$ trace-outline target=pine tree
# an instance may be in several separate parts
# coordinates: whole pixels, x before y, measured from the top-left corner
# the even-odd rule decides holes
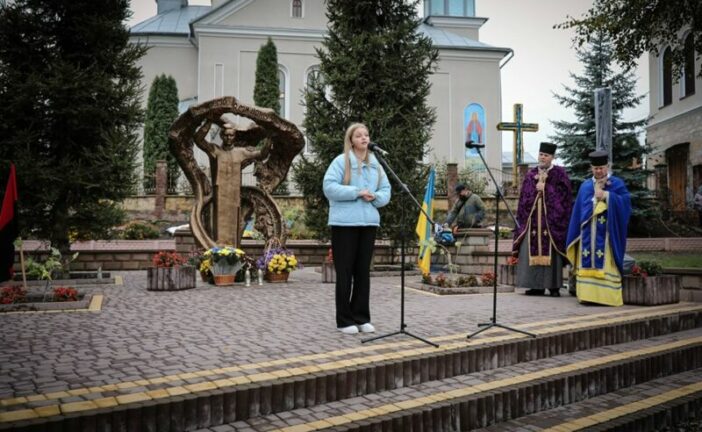
[[[140,100],[140,70],[136,63],[146,50],[129,44],[129,33],[123,23],[129,15],[129,0],[94,1],[90,0],[53,1],[47,0],[17,0],[0,9],[0,151],[0,159],[14,161],[17,167],[19,200],[18,217],[23,234],[49,240],[64,253],[68,250],[69,237],[86,238],[106,235],[110,227],[120,223],[124,215],[116,204],[135,190],[135,160],[138,149],[138,129],[143,118]]]
[[[278,68],[277,50],[275,45],[269,36],[266,44],[262,45],[258,52],[256,69],[254,93],[254,103],[258,106],[273,109],[278,114],[280,114],[279,80]]]
[[[143,146],[144,176],[154,175],[156,160],[166,160],[168,165],[168,177],[174,180],[179,176],[180,169],[174,156],[170,151],[168,145],[168,133],[171,126],[178,116],[178,97],[176,80],[171,76],[167,76],[162,74],[154,78],[148,97],[144,126],[144,142]]]
[[[372,139],[379,141],[390,154],[386,160],[420,201],[425,186],[427,171],[421,163],[436,115],[426,102],[430,89],[429,77],[435,68],[438,53],[428,38],[417,33],[419,22],[415,9],[416,1],[390,0],[328,0],[327,5],[328,33],[317,53],[320,60],[320,75],[313,79],[305,94],[306,116],[304,123],[306,134],[314,155],[310,157],[303,156],[294,169],[294,178],[302,190],[306,203],[306,225],[320,238],[328,238],[328,203],[321,189],[322,179],[331,160],[342,152],[345,129],[353,122],[364,122],[368,127]],[[389,205],[381,210],[381,235],[397,240],[402,229],[411,233],[419,211],[408,210],[404,226],[399,226],[403,209],[412,209],[407,197],[403,196],[392,178],[394,196]]]
[[[611,42],[600,34],[586,47],[577,49],[577,55],[584,68],[583,75],[570,74],[575,82],[575,87],[564,86],[567,95],[554,95],[563,107],[575,110],[576,121],[572,122],[559,120],[552,122],[556,130],[553,141],[559,144],[558,157],[564,161],[576,192],[584,179],[591,175],[588,153],[596,148],[596,137],[594,91],[599,88],[608,87],[612,88],[612,116],[613,124],[612,172],[624,180],[630,192],[633,209],[632,217],[639,220],[651,215],[651,195],[645,186],[645,181],[650,172],[641,167],[636,168],[634,162],[641,163],[647,149],[639,143],[637,136],[645,122],[643,119],[629,122],[623,120],[623,110],[637,106],[644,96],[635,94],[635,79],[632,70],[614,71],[612,67],[614,60]]]

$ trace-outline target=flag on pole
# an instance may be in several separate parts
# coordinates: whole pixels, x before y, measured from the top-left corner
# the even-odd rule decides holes
[[[416,230],[419,240],[419,247],[418,266],[423,274],[430,274],[430,269],[431,251],[429,241],[432,237],[432,227],[424,213],[420,212],[419,218],[417,223]],[[422,206],[427,215],[433,219],[433,206],[434,194],[435,172],[433,167],[430,172]]]

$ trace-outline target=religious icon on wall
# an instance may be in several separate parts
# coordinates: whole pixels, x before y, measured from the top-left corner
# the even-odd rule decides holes
[[[470,140],[476,143],[484,144],[486,140],[485,135],[486,131],[485,124],[485,112],[483,107],[479,104],[475,103],[470,103],[464,110],[464,143]],[[465,166],[478,170],[481,165],[477,149],[473,148],[471,149],[465,149]]]

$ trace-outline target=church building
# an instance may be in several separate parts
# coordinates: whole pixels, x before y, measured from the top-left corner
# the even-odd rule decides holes
[[[320,47],[327,28],[325,0],[212,0],[212,6],[192,6],[185,0],[157,0],[157,15],[131,27],[131,42],[149,47],[147,54],[140,61],[144,77],[144,105],[152,82],[158,74],[172,75],[177,82],[181,113],[189,106],[224,96],[234,96],[245,103],[252,104],[258,49],[271,37],[277,48],[279,69],[281,116],[293,122],[303,131],[304,108],[301,104],[302,91],[320,63],[314,49]],[[494,47],[480,41],[479,30],[488,18],[475,17],[475,0],[424,0],[424,20],[417,31],[428,36],[439,50],[438,70],[431,77],[432,88],[428,103],[436,108],[437,118],[432,135],[428,162],[441,161],[458,163],[459,168],[466,166],[479,168],[482,164],[475,150],[466,151],[464,144],[468,139],[485,144],[484,155],[490,167],[500,176],[502,139],[495,126],[501,119],[501,84],[500,69],[511,57],[512,51],[508,48]],[[201,153],[202,163],[207,164],[206,158]]]
[[[684,65],[679,76],[675,77],[672,62],[672,49],[668,46],[661,46],[658,54],[649,53],[649,76],[650,112],[647,128],[647,141],[652,151],[647,161],[647,168],[655,170],[655,182],[649,186],[661,193],[667,207],[674,212],[683,212],[691,209],[691,203],[696,192],[702,184],[702,78],[700,74],[701,63],[698,52],[694,49],[693,33],[687,29],[681,29],[677,35],[684,44]]]

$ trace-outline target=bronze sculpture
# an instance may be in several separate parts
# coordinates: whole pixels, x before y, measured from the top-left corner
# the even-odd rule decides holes
[[[281,214],[270,194],[285,177],[293,159],[304,148],[304,136],[294,124],[278,116],[271,110],[243,104],[233,97],[226,97],[206,102],[190,108],[175,121],[169,133],[170,149],[191,184],[195,197],[195,201],[190,218],[191,229],[196,240],[204,249],[219,245],[232,245],[239,248],[245,220],[255,213],[255,227],[268,238],[276,237],[284,243],[286,234]],[[255,174],[259,187],[241,187],[241,173],[244,168],[256,161]],[[212,182],[198,165],[193,154],[193,144],[208,154]],[[247,118],[254,123],[247,128],[238,128],[222,119],[226,113]],[[213,124],[220,126],[221,145],[207,141],[206,137]],[[263,142],[261,148],[255,148],[258,142]]]

